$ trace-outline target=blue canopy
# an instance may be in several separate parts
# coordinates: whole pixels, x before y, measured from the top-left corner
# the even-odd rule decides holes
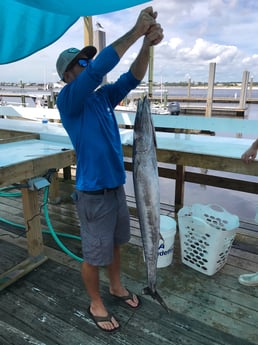
[[[119,10],[134,6],[149,1],[147,0],[99,0],[95,1],[79,0],[0,0],[0,35],[1,39],[0,58],[0,64],[5,64],[22,59],[51,44],[59,38],[82,16],[90,16]]]

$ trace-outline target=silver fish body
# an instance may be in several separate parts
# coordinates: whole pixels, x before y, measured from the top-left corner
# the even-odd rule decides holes
[[[165,303],[156,291],[158,250],[160,238],[160,193],[158,171],[156,152],[156,140],[155,131],[151,116],[149,100],[146,96],[143,100],[139,99],[138,103],[134,126],[133,151],[133,178],[137,212],[139,221],[147,272],[148,287],[144,289],[144,293],[149,294],[156,299],[167,309]]]

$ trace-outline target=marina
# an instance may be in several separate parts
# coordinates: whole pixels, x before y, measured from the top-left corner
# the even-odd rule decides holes
[[[165,87],[162,85],[155,85],[152,90],[149,96],[151,102],[153,114],[170,114],[169,105],[172,102],[178,102],[181,109],[180,114],[231,117],[249,117],[249,107],[258,105],[258,90],[248,83],[244,72],[242,84],[237,87],[219,87],[212,84],[205,87],[187,86],[189,87]],[[46,88],[44,84],[43,90],[42,88],[34,86],[23,88],[6,86],[0,90],[0,104],[3,106],[15,106],[45,108],[55,108],[56,99],[63,84],[60,84],[58,88],[51,86]],[[150,92],[148,86],[144,85],[139,87],[132,91],[124,101],[117,107],[117,111],[123,111],[136,112],[136,107],[137,99],[142,97]]]
[[[250,35],[243,23],[252,23],[253,6],[245,6],[245,12],[237,5],[199,7],[199,3],[182,12],[179,5],[174,7],[173,23],[167,6],[157,4],[157,12],[151,6],[142,11],[132,29],[118,40],[102,55],[103,65],[110,60],[110,68],[101,68],[101,53],[94,64],[89,61],[106,46],[106,28],[109,35],[107,42],[136,16],[132,9],[117,17],[116,12],[145,2],[140,0],[95,4],[63,4],[62,9],[51,2],[37,4],[32,0],[25,3],[5,1],[1,4],[3,18],[13,18],[5,21],[2,30],[3,44],[1,64],[11,64],[3,69],[2,79],[15,80],[15,83],[1,82],[0,90],[0,345],[133,345],[258,345],[258,285],[241,281],[241,275],[258,273],[258,157],[254,156],[251,163],[246,165],[241,157],[258,137],[258,83],[254,82],[255,57],[246,43]],[[136,294],[141,301],[139,309],[125,303],[125,298],[111,295],[108,282],[120,265],[120,261],[110,269],[99,267],[100,284],[84,270],[81,240],[81,226],[73,196],[76,183],[76,169],[81,177],[90,169],[93,182],[99,179],[98,171],[88,164],[103,161],[99,168],[104,184],[81,185],[82,193],[92,194],[92,205],[97,204],[93,213],[101,206],[99,199],[118,196],[122,182],[110,182],[125,166],[126,182],[124,186],[130,217],[130,241],[121,247],[121,283],[128,291]],[[112,112],[110,108],[117,97],[109,92],[106,105],[92,93],[97,84],[114,83],[112,66],[123,57],[126,63],[135,58],[130,72],[137,78],[143,74],[148,64],[148,80],[129,93]],[[84,111],[85,119],[69,119],[75,145],[85,140],[87,153],[92,155],[84,162],[79,150],[77,158],[72,143],[63,126],[56,104],[58,97],[68,115],[73,117],[70,96],[83,96],[84,86],[92,98],[78,104],[76,112]],[[105,319],[93,317],[93,294],[99,289],[106,308],[111,314],[106,318],[113,316],[121,326],[114,332],[104,332],[98,323]],[[59,96],[63,82],[46,82],[57,79],[72,83],[86,67],[85,83],[73,89],[77,93]],[[138,56],[127,59],[126,52],[140,34],[145,36]],[[78,46],[81,28],[77,27],[77,21],[83,25],[85,49],[71,48],[59,53],[69,41]],[[158,11],[166,26],[166,42],[154,51],[163,37],[163,25],[159,27]],[[97,105],[91,128],[84,121]],[[112,172],[112,157],[120,156],[119,168]],[[125,83],[133,77],[120,78],[121,92],[127,90]],[[223,80],[239,80],[239,68],[243,68],[242,82],[223,82]],[[197,82],[206,78],[207,62],[209,66],[208,82]],[[97,257],[99,248],[93,246],[90,251]],[[24,79],[43,81],[38,83],[23,83]],[[105,141],[96,141],[95,129]],[[66,32],[70,38],[57,42]],[[215,83],[216,63],[220,69]],[[148,116],[139,126],[136,120]],[[139,107],[143,98],[148,107]],[[92,302],[84,289],[86,285]],[[219,14],[219,23],[213,14]],[[164,83],[165,79],[178,81]],[[236,39],[232,40],[233,27]],[[28,65],[26,57],[32,58]]]
[[[160,214],[177,220],[178,211],[184,206],[196,203],[216,204],[239,217],[240,223],[225,265],[216,273],[210,276],[185,265],[181,255],[180,230],[177,222],[172,264],[167,267],[158,269],[158,290],[170,310],[169,314],[151,299],[142,295],[143,307],[137,312],[126,310],[122,305],[115,305],[108,294],[107,277],[105,270],[101,271],[101,288],[108,308],[119,320],[122,326],[121,331],[111,336],[98,331],[87,313],[88,299],[82,284],[80,274],[80,262],[72,256],[81,257],[79,236],[79,222],[70,195],[74,188],[76,161],[70,141],[61,124],[52,93],[45,92],[43,106],[34,101],[38,99],[30,97],[21,99],[21,104],[8,104],[10,99],[2,96],[0,127],[1,141],[0,187],[4,188],[17,183],[32,181],[33,185],[44,184],[45,180],[35,178],[52,171],[53,181],[49,187],[49,201],[46,206],[43,190],[22,188],[22,198],[0,196],[1,274],[0,340],[4,344],[24,345],[28,342],[44,345],[60,344],[79,345],[86,342],[93,345],[103,343],[144,344],[149,341],[154,344],[229,345],[256,345],[258,341],[257,324],[258,320],[257,301],[257,288],[241,286],[238,281],[238,275],[257,271],[258,259],[257,195],[258,191],[257,160],[251,165],[244,165],[239,158],[257,136],[257,114],[255,102],[244,102],[244,113],[240,106],[240,95],[235,104],[214,100],[213,108],[220,107],[218,116],[205,117],[208,97],[195,95],[187,102],[182,94],[167,99],[180,100],[181,111],[179,116],[159,115],[159,98],[153,118],[157,136],[161,202]],[[146,274],[131,175],[132,135],[135,112],[122,109],[115,111],[124,151],[127,182],[125,186],[131,221],[131,241],[123,249],[123,282],[131,290],[140,294],[145,284]],[[53,228],[68,250],[68,255],[52,233]],[[228,109],[242,111],[241,116],[228,115]],[[192,115],[183,113],[186,108],[196,109]],[[46,117],[48,121],[46,126],[41,123]],[[203,114],[198,113],[197,107],[202,108]],[[11,99],[18,102],[20,95]]]

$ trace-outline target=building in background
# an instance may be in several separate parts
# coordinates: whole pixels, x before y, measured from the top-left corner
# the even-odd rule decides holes
[[[93,35],[93,45],[96,47],[98,52],[100,52],[106,45],[106,34],[104,30],[103,29],[102,25],[100,23],[96,23],[97,30],[94,30]],[[105,76],[102,83],[105,84],[107,83],[107,77]]]

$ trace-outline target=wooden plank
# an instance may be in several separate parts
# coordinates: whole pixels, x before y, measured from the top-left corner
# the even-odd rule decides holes
[[[24,216],[24,221],[26,228],[26,234],[28,241],[28,251],[29,255],[35,257],[43,253],[43,239],[41,229],[40,214],[38,198],[38,191],[36,190],[32,191],[26,188],[22,188],[22,196]]]
[[[209,155],[205,155],[186,152],[172,151],[174,150],[157,149],[157,153],[158,161],[161,162],[180,165],[196,167],[220,171],[224,171],[234,173],[251,175],[258,176],[258,161],[254,161],[253,164],[247,165],[243,164],[239,165],[239,159]]]
[[[25,275],[32,271],[43,263],[47,260],[47,256],[43,254],[36,257],[30,257],[26,259],[10,269],[6,271],[0,275],[0,291],[1,291],[21,278]]]
[[[55,154],[40,157],[12,165],[2,168],[0,166],[0,187],[7,186],[20,181],[45,174],[48,170],[53,168],[60,169],[64,167],[76,163],[75,152],[72,150],[64,150],[66,151],[59,152]]]
[[[230,178],[222,176],[213,176],[208,173],[209,174],[205,174],[190,172],[186,171],[184,177],[185,181],[204,185],[217,187],[225,189],[235,190],[254,194],[257,194],[258,187],[257,183],[255,181],[251,182],[251,181],[242,180],[235,178]]]
[[[22,135],[12,138],[0,139],[0,144],[4,144],[14,142],[22,141],[24,140],[39,139],[39,135],[35,134],[31,134],[27,135]]]
[[[4,310],[0,310],[0,314],[2,319],[4,318],[6,323],[8,323],[10,327],[18,327],[23,333],[28,334],[28,336],[36,339],[38,343],[49,344],[47,345],[78,344],[85,342],[85,334],[83,330],[77,329],[75,333],[72,331],[74,327],[68,322],[65,322],[61,319],[44,310],[41,306],[37,306],[31,303],[31,301],[25,299],[21,296],[13,295],[9,293],[1,303]],[[12,314],[15,310],[16,320],[14,324]],[[12,301],[15,298],[17,305],[15,309]],[[85,321],[84,327],[88,328],[88,324]],[[38,296],[42,299],[42,295]]]
[[[255,181],[251,182],[251,181],[242,180],[235,178],[230,178],[222,176],[215,176],[205,173],[200,173],[188,171],[184,171],[184,181],[187,182],[216,187],[233,190],[241,191],[254,194],[257,194],[256,183]],[[162,177],[176,180],[177,176],[176,172],[176,168],[173,167],[175,166],[163,167],[158,166],[159,177]],[[125,161],[125,169],[128,171],[132,171],[132,163],[128,161]]]
[[[215,74],[216,66],[216,62],[215,64],[214,62],[209,64],[209,71],[208,88],[206,104],[206,108],[205,115],[206,117],[210,117],[212,113],[213,100],[214,86]]]
[[[227,117],[231,119],[236,117],[240,118],[244,118],[246,109],[248,108],[237,107],[239,106],[234,107],[222,106],[218,106],[214,105],[212,109],[212,117],[219,117],[219,118],[223,117],[223,118]],[[201,106],[202,105],[195,106],[197,105],[190,105],[180,104],[180,115],[186,114],[187,116],[191,115],[194,116],[198,115],[199,116],[205,115],[205,105]]]
[[[51,176],[51,183],[49,189],[49,193],[48,197],[50,202],[52,203],[56,203],[60,202],[61,198],[60,197],[59,180],[58,173],[56,170]]]
[[[244,258],[244,259],[254,263],[258,264],[258,252],[254,253],[250,253],[243,251],[237,249],[231,248],[230,255],[231,253],[231,256],[239,257]]]
[[[48,345],[46,344],[41,342],[32,337],[28,334],[20,330],[14,326],[10,325],[9,324],[5,322],[0,320],[0,339],[1,345],[10,345],[14,344],[25,345],[29,344],[40,345]]]
[[[17,131],[7,130],[0,129],[0,144],[1,144],[20,141],[25,140],[35,139],[39,139],[39,134],[35,133],[26,133]]]
[[[178,151],[171,149],[172,150],[162,149],[157,149],[157,159],[159,163],[165,163],[196,167],[220,171],[257,176],[258,176],[258,160],[254,161],[253,164],[248,165],[244,164],[239,164],[241,159],[226,157],[218,156],[207,154],[199,154],[188,152]],[[127,145],[123,145],[123,150],[125,157],[132,157],[132,146]]]

